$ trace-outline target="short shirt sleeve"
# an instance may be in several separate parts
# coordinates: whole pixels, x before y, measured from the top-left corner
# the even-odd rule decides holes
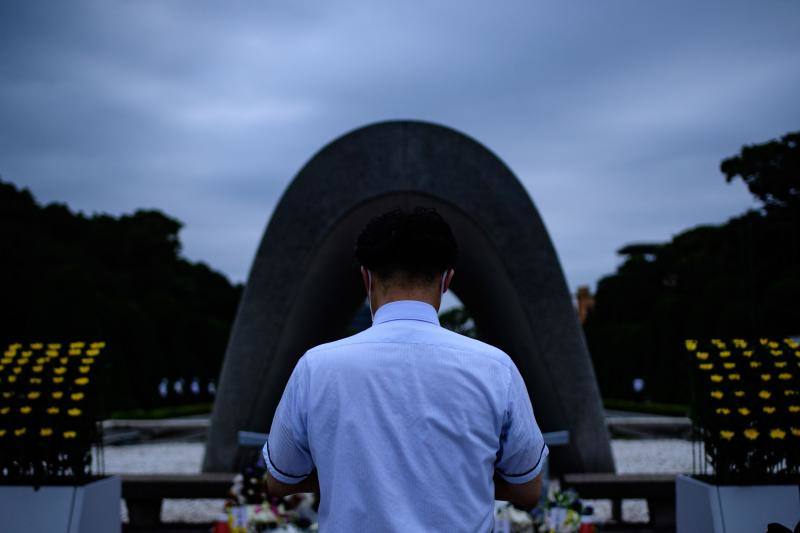
[[[268,470],[275,479],[285,484],[297,484],[305,478],[315,469],[308,443],[307,426],[307,408],[308,372],[306,360],[302,357],[293,370],[274,415],[268,439],[262,451]]]
[[[541,472],[544,461],[549,452],[534,416],[532,405],[523,379],[516,366],[512,362],[507,406],[500,441],[500,448],[496,465],[497,472],[505,480],[510,483],[518,484],[527,482],[533,479]]]

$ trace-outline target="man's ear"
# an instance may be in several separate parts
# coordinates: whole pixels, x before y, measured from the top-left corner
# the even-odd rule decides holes
[[[363,284],[364,282],[365,291],[369,292],[369,277],[367,271],[367,269],[362,265],[360,268]]]

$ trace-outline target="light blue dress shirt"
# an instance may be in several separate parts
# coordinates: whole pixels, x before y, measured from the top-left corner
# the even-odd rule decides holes
[[[351,337],[313,347],[300,358],[290,377],[276,411],[263,452],[269,471],[276,480],[290,484],[299,483],[316,468],[321,492],[319,523],[322,532],[489,532],[494,525],[494,470],[511,483],[524,483],[538,476],[548,451],[537,423],[523,379],[509,356],[498,348],[441,328],[435,308],[422,301],[404,300],[386,303],[377,310],[372,327]]]

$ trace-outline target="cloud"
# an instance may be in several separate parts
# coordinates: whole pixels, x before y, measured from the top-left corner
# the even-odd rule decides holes
[[[616,266],[615,250],[630,241],[664,239],[695,224],[721,222],[753,204],[744,187],[725,184],[717,165],[744,144],[763,141],[798,128],[800,109],[795,105],[800,86],[796,57],[800,42],[796,26],[800,5],[786,0],[716,2],[608,0],[602,2],[404,3],[386,4],[358,1],[340,3],[84,2],[57,4],[16,1],[0,5],[0,174],[32,190],[41,201],[64,201],[87,212],[127,213],[139,207],[157,207],[183,220],[184,253],[191,259],[204,261],[238,281],[244,281],[261,234],[280,195],[300,167],[324,144],[362,124],[393,118],[414,118],[447,124],[478,139],[508,163],[533,198],[550,231],[572,289],[593,282]]]

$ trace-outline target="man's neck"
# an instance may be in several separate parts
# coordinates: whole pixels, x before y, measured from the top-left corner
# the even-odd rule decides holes
[[[375,294],[375,310],[387,303],[404,300],[415,300],[424,302],[431,305],[438,311],[441,304],[441,295],[437,295],[434,291],[423,289],[413,290],[415,289],[388,289],[385,293]]]

